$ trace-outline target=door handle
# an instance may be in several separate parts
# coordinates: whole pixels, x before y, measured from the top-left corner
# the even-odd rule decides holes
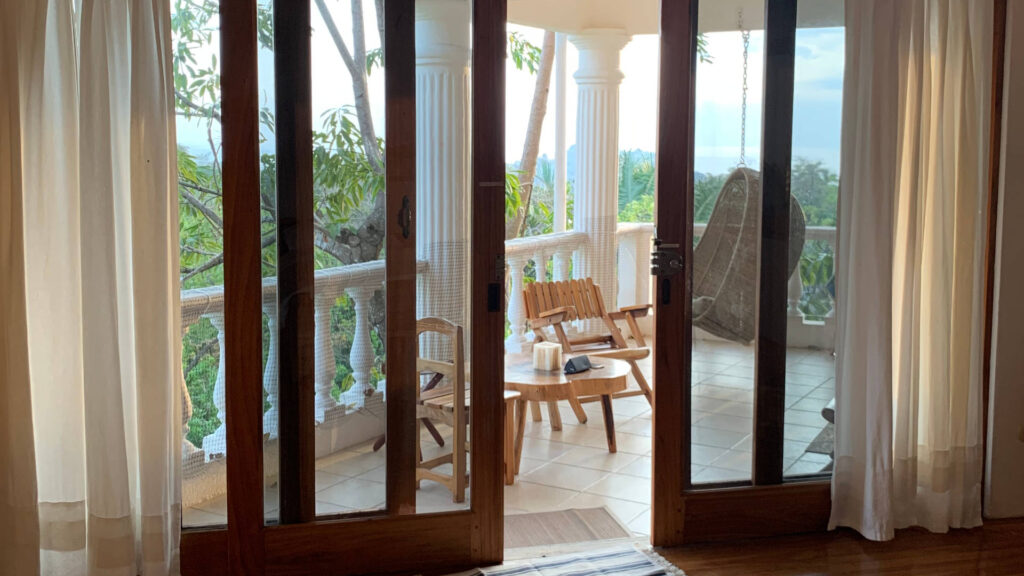
[[[660,239],[656,238],[654,240],[655,249],[651,255],[651,274],[663,278],[667,278],[675,275],[682,271],[684,266],[684,259],[683,254],[679,251],[680,245],[672,243],[667,243]]]

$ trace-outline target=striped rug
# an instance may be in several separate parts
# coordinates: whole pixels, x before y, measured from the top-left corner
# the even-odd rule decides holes
[[[644,552],[632,547],[619,547],[598,552],[580,553],[517,561],[490,568],[480,569],[481,573],[487,576],[651,576],[683,575],[682,571],[674,567],[652,551]]]

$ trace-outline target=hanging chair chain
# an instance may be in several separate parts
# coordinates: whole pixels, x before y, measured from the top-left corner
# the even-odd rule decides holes
[[[740,30],[743,43],[742,84],[741,117],[740,151],[738,167],[746,167],[745,150],[746,136],[747,114],[748,78],[748,59],[750,39],[750,31],[744,28],[743,21],[743,12],[742,7],[738,9],[738,29]]]

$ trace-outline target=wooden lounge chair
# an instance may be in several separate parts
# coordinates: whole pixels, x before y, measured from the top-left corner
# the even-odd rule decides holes
[[[560,344],[565,354],[586,354],[592,357],[606,357],[624,360],[630,364],[632,373],[640,389],[618,393],[615,397],[634,396],[642,394],[651,402],[653,392],[636,361],[649,357],[650,353],[636,319],[647,316],[651,305],[628,306],[612,312],[606,310],[599,287],[589,278],[556,282],[535,282],[527,284],[523,292],[528,323],[538,342],[553,340]],[[606,331],[600,334],[570,337],[566,330],[565,323],[588,319],[601,320]],[[582,402],[596,401],[597,398],[570,398],[569,403],[580,422],[585,424],[587,417],[581,406]],[[637,346],[631,348],[617,322],[625,322]],[[535,421],[539,418],[539,406],[531,404]],[[554,335],[554,339],[548,334],[548,328]],[[553,406],[549,406],[549,410],[558,410]]]

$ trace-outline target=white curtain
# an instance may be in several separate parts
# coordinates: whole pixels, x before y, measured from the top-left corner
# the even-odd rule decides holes
[[[175,125],[173,116],[169,3],[164,0],[0,0],[0,267],[0,519],[0,574],[176,575],[180,521],[181,406]]]
[[[963,0],[859,0],[846,2],[846,76],[844,82],[837,299],[838,340],[837,345],[836,438],[831,527],[848,526],[875,540],[891,539],[898,528],[918,525],[937,532],[981,525],[981,338],[983,327],[982,285],[988,144],[992,3]]]

